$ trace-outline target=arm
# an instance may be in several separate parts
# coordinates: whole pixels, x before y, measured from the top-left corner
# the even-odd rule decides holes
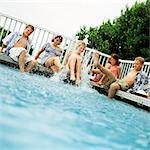
[[[117,79],[120,79],[120,76],[121,68],[122,67],[118,66],[118,70]]]
[[[110,76],[108,77],[114,77],[112,73],[110,71],[99,64],[98,66],[98,70],[99,68],[100,70],[103,74]]]
[[[35,60],[37,60],[42,52],[51,46],[49,45],[51,44],[47,43],[45,44],[44,44],[42,48],[40,49],[42,50],[39,50],[35,57]]]
[[[35,60],[37,60],[42,52],[44,51],[44,49],[40,49],[42,50],[39,50],[35,57]]]
[[[99,70],[103,73],[107,75],[111,74],[111,72],[107,69],[103,67],[103,66],[99,64],[98,67]]]
[[[2,41],[3,42],[1,47],[0,48],[0,52],[2,52],[3,48],[7,47],[7,46],[11,41],[14,37],[15,35],[15,33],[11,33],[5,37]]]
[[[8,35],[2,40],[3,44],[7,46],[12,40],[16,34],[17,33],[11,33]]]

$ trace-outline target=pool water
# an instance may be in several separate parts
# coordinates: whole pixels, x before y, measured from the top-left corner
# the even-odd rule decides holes
[[[133,150],[150,149],[150,114],[144,110],[136,108],[132,106],[116,100],[110,100],[105,96],[92,89],[83,87],[77,87],[62,83],[56,82],[42,76],[31,74],[21,74],[18,70],[1,65],[0,66],[0,143],[0,149],[3,150],[12,149],[41,150],[102,150]]]

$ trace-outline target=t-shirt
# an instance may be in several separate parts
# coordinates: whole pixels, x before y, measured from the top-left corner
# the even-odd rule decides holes
[[[47,43],[43,45],[42,49],[44,49],[45,53],[41,60],[41,63],[44,64],[46,60],[50,57],[58,57],[56,56],[60,57],[61,55],[61,51],[60,51],[56,49],[51,47],[50,43]]]
[[[5,53],[8,55],[10,50],[14,45],[21,37],[22,36],[20,32],[15,32],[11,33],[2,40],[3,44],[6,45]],[[28,53],[31,47],[31,40],[29,39],[28,38],[27,47]]]

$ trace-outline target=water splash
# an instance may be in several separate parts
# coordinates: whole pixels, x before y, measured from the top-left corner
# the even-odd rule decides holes
[[[50,79],[52,81],[58,82],[62,82],[63,80],[67,79],[68,69],[65,67],[63,68],[62,69],[60,72],[54,74]]]
[[[89,54],[86,50],[85,56],[84,54],[82,65],[81,76],[81,83],[79,87],[81,87],[87,89],[91,89],[91,86],[88,73],[88,66],[87,68],[90,56],[90,52]],[[50,78],[51,81],[60,82],[61,82],[67,79],[68,81],[68,75],[67,75],[69,71],[65,66],[60,72],[54,74],[53,77]]]
[[[85,88],[91,88],[91,86],[88,73],[88,66],[87,68],[90,56],[90,53],[87,52],[87,50],[84,56],[84,58],[82,64],[81,77],[82,77],[81,80],[81,86]]]

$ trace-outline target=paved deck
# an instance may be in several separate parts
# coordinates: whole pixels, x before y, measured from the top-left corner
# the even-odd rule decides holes
[[[116,93],[116,97],[115,98],[117,99],[133,105],[140,108],[144,109],[148,111],[150,111],[150,99],[146,98],[142,96],[139,96],[134,94],[128,93],[120,90]],[[108,90],[107,89],[103,89],[102,87],[98,85],[93,83],[92,81],[91,84],[93,85],[93,89],[94,88],[99,92],[106,95],[108,94]]]
[[[53,74],[52,70],[51,70],[48,68],[41,66],[43,65],[37,64],[33,69],[32,73],[33,73],[46,76],[47,77],[51,77]],[[0,63],[3,64],[7,65],[12,67],[19,68],[18,63],[14,61],[8,56],[3,53],[0,53]]]

